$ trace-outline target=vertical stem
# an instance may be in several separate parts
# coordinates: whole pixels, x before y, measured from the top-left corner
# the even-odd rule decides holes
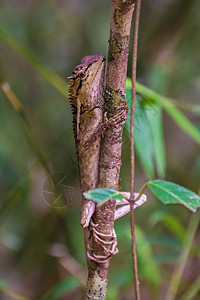
[[[139,21],[141,4],[141,0],[137,0],[136,5],[136,14],[135,18],[134,37],[133,45],[132,64],[132,88],[131,92],[132,96],[131,103],[130,129],[130,140],[131,162],[130,185],[130,215],[131,237],[132,252],[133,262],[133,268],[134,276],[135,292],[136,300],[140,300],[140,292],[138,275],[137,260],[136,242],[135,235],[135,223],[134,200],[134,173],[135,165],[134,142],[134,119],[135,107],[136,89],[135,85],[136,81],[137,56],[138,41]]]
[[[104,133],[101,145],[101,150],[99,168],[99,187],[118,188],[119,177],[121,164],[121,158],[122,136],[123,127],[126,116],[127,103],[125,99],[126,95],[126,81],[129,46],[130,31],[135,0],[112,0],[111,12],[108,60],[106,79],[105,108],[108,119],[122,112],[121,123],[118,127],[107,129]],[[116,201],[111,200],[100,206],[97,205],[93,218],[96,225],[95,229],[101,235],[101,239],[104,239],[106,243],[104,247],[93,239],[92,247],[93,251],[93,256],[98,257],[108,257],[107,261],[100,263],[91,260],[89,264],[87,287],[86,288],[86,299],[106,299],[106,292],[109,267],[109,261],[114,253],[107,256],[111,247],[109,243],[114,236],[113,228],[114,224],[115,207]]]

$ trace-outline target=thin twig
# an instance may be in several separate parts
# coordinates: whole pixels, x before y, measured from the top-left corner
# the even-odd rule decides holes
[[[134,279],[135,287],[135,292],[136,300],[140,300],[140,292],[138,275],[137,260],[136,242],[135,235],[135,225],[134,202],[134,172],[135,166],[134,143],[134,119],[135,107],[136,89],[135,85],[136,81],[136,77],[137,57],[138,39],[139,25],[140,10],[141,4],[141,0],[136,1],[136,14],[135,18],[134,37],[133,45],[132,64],[132,87],[131,94],[132,92],[131,106],[130,129],[130,137],[131,143],[130,147],[131,153],[131,157],[130,190],[130,208],[131,206],[130,215],[131,237],[132,250],[133,264]]]

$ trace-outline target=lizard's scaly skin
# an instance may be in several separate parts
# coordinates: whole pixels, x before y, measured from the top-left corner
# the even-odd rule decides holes
[[[96,188],[98,179],[98,171],[100,150],[101,136],[103,129],[103,123],[104,85],[105,63],[105,57],[101,55],[96,55],[92,56],[87,56],[82,59],[80,64],[75,68],[71,77],[69,89],[70,93],[70,99],[73,115],[73,124],[74,134],[78,159],[81,187],[82,192]],[[89,225],[89,221],[95,209],[95,205],[93,201],[86,200],[83,196],[82,204],[81,217],[80,223],[83,227],[87,227]]]
[[[108,120],[106,117],[106,112],[103,116],[104,96],[104,87],[105,65],[105,57],[101,55],[85,56],[81,61],[81,64],[75,68],[72,74],[69,87],[70,99],[73,115],[73,126],[77,152],[81,187],[82,192],[88,191],[97,187],[98,180],[101,137],[104,130],[109,127],[116,127],[120,124],[123,125],[126,117],[126,109],[120,106],[119,111],[122,110],[118,114]],[[87,200],[83,196],[81,215],[81,220],[80,222],[83,228],[88,227],[91,217],[95,210],[95,205],[93,201]]]

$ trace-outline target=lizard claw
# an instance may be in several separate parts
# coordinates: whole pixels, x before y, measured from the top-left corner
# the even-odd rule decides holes
[[[105,121],[106,125],[107,128],[116,127],[124,125],[126,118],[127,120],[126,112],[127,114],[127,110],[126,109],[122,109],[124,110],[122,111],[110,119]],[[106,116],[104,113],[104,117]]]
[[[108,122],[107,113],[106,111],[104,114],[104,122]]]

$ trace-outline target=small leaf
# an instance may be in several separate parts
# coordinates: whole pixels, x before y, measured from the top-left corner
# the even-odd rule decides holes
[[[115,189],[107,188],[99,188],[92,190],[83,193],[84,197],[88,199],[88,200],[92,200],[98,203],[98,204],[102,204],[106,202],[107,200],[112,199],[117,199],[121,200],[123,199],[123,195],[116,190]]]
[[[196,212],[197,208],[200,207],[200,196],[189,190],[177,184],[166,181],[158,180],[152,180],[147,183],[149,187],[158,198],[165,204],[173,204],[177,203],[183,205],[193,212]]]
[[[144,99],[144,107],[147,119],[151,134],[153,146],[154,157],[156,165],[157,173],[160,178],[165,178],[166,162],[165,149],[164,140],[163,125],[162,116],[162,112],[161,108],[158,104],[154,103],[151,103],[148,99]]]

